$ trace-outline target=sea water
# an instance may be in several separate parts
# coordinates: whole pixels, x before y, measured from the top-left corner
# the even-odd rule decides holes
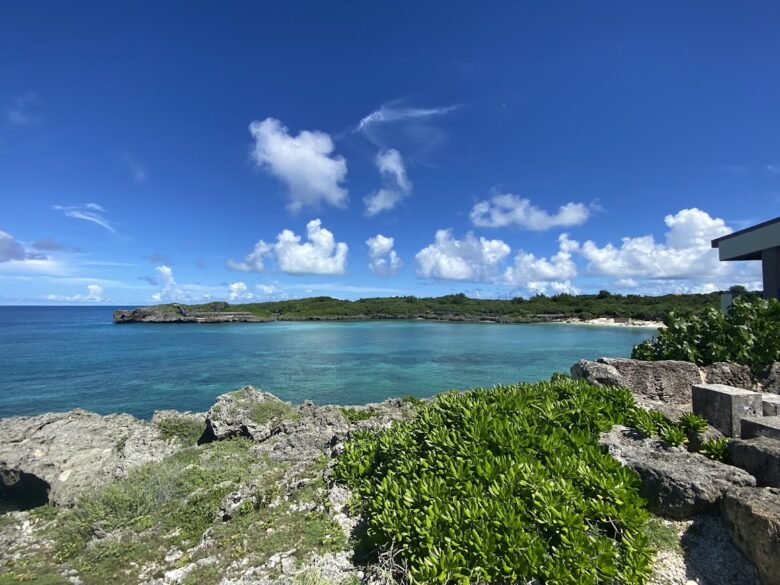
[[[425,397],[441,391],[547,379],[555,372],[566,372],[578,359],[629,355],[635,344],[653,335],[653,329],[555,324],[510,324],[443,322],[415,320],[387,321],[278,322],[251,324],[112,324],[112,307],[0,307],[0,417],[82,408],[100,413],[125,412],[147,419],[158,409],[206,411],[217,395],[250,384],[297,404],[308,399],[316,403],[361,404],[407,395]]]

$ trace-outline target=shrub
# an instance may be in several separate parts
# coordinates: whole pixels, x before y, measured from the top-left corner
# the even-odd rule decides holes
[[[703,418],[692,413],[685,413],[680,416],[678,424],[688,437],[692,437],[704,432],[708,427],[707,421]]]
[[[160,436],[165,439],[176,438],[180,440],[182,444],[187,446],[195,444],[202,436],[206,428],[205,421],[194,416],[180,415],[170,415],[156,422],[156,425],[160,432]]]
[[[353,489],[367,523],[363,544],[367,550],[396,551],[411,583],[527,582],[532,579],[559,584],[642,583],[649,574],[651,554],[644,528],[648,516],[638,492],[638,477],[599,448],[598,434],[625,420],[636,408],[629,391],[620,388],[595,386],[560,376],[550,382],[504,386],[442,395],[418,408],[412,420],[395,423],[390,429],[374,434],[358,433],[348,442],[334,469],[335,478]]]
[[[735,299],[727,315],[711,307],[701,314],[685,318],[678,317],[672,312],[664,321],[667,328],[660,330],[655,338],[635,346],[632,354],[633,358],[645,360],[659,360],[672,359],[688,361],[701,365],[724,361],[735,362],[749,366],[754,373],[758,373],[774,362],[780,360],[780,300],[742,297]]]
[[[685,432],[680,426],[669,426],[662,430],[660,434],[661,439],[668,445],[673,447],[683,445],[688,440]]]
[[[728,440],[724,437],[721,437],[703,441],[703,442],[698,452],[711,459],[722,462],[726,462],[728,460],[729,452]]]
[[[372,410],[341,407],[340,410],[345,419],[349,422],[353,423],[369,419],[379,415],[379,413]]]

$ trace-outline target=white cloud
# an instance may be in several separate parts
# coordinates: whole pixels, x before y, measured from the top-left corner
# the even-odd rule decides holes
[[[52,294],[47,296],[46,299],[50,301],[73,302],[79,302],[102,303],[108,302],[112,300],[103,296],[104,290],[102,286],[95,284],[89,284],[87,287],[87,295],[77,294],[72,296],[56,295]]]
[[[229,284],[228,289],[228,300],[232,301],[245,300],[250,300],[254,298],[253,293],[249,292],[247,285],[243,282],[237,282]]]
[[[664,221],[669,229],[665,235],[665,242],[656,242],[652,235],[623,238],[619,247],[609,243],[602,247],[589,240],[581,246],[582,255],[588,262],[588,268],[591,273],[622,278],[638,277],[648,279],[677,279],[710,278],[727,275],[733,270],[733,264],[719,261],[717,251],[711,248],[711,240],[733,232],[722,219],[712,217],[705,212],[695,208],[681,210],[676,214],[666,216]]]
[[[103,207],[96,203],[88,203],[83,205],[72,206],[53,205],[53,210],[62,211],[68,217],[84,220],[96,224],[115,234],[116,230],[110,221],[104,215],[106,211]]]
[[[68,273],[68,266],[60,260],[55,259],[39,252],[32,252],[27,249],[9,233],[0,230],[0,272],[6,273],[59,274]]]
[[[614,286],[621,288],[636,288],[639,286],[639,282],[632,278],[621,278],[614,281]]]
[[[458,105],[436,108],[424,108],[402,107],[389,104],[384,104],[377,110],[362,118],[357,127],[358,131],[363,131],[370,126],[375,124],[386,123],[444,115],[458,109]]]
[[[575,295],[580,294],[581,290],[573,285],[569,280],[568,280],[562,282],[556,281],[529,282],[526,287],[532,294],[551,294],[555,295],[560,294],[568,294]]]
[[[370,194],[364,198],[367,216],[373,216],[383,211],[391,210],[405,197],[411,192],[412,185],[407,176],[403,160],[398,150],[394,149],[389,149],[378,154],[376,160],[383,184],[382,188]]]
[[[12,98],[11,99],[5,109],[6,118],[11,124],[18,125],[27,125],[35,123],[39,121],[38,117],[33,113],[40,103],[40,99],[37,92],[30,90]]]
[[[301,237],[287,228],[278,234],[276,243],[270,244],[261,240],[255,245],[255,249],[241,262],[228,260],[227,265],[231,270],[261,272],[265,269],[264,257],[274,257],[280,270],[290,274],[321,274],[340,275],[345,273],[348,248],[346,243],[336,242],[333,233],[322,227],[319,218],[307,223],[307,241],[303,243]]]
[[[290,135],[288,130],[279,120],[269,117],[262,121],[254,121],[250,124],[249,129],[255,141],[252,158],[259,167],[269,172],[287,185],[289,200],[288,208],[295,213],[307,206],[316,207],[323,202],[341,208],[346,206],[348,198],[347,190],[340,185],[345,179],[347,174],[347,165],[343,156],[333,155],[334,144],[330,136],[326,133],[318,131],[302,131],[296,136]]]
[[[498,194],[492,196],[489,200],[481,201],[474,205],[470,213],[470,218],[473,224],[479,227],[505,227],[511,225],[515,225],[527,230],[542,231],[557,227],[568,227],[582,224],[586,222],[590,216],[590,209],[586,204],[570,202],[560,207],[556,213],[552,214],[532,204],[529,199],[510,194]]]
[[[417,253],[418,275],[425,278],[449,280],[481,282],[493,280],[501,264],[511,251],[509,246],[501,240],[488,240],[483,237],[477,238],[469,231],[462,240],[453,239],[452,230],[438,230],[435,235],[435,242]]]
[[[549,259],[542,257],[537,257],[533,254],[520,250],[514,260],[514,265],[506,269],[504,276],[504,281],[509,284],[531,287],[532,282],[538,287],[540,282],[567,281],[577,276],[577,267],[573,258],[573,253],[579,249],[579,245],[576,241],[570,240],[567,234],[561,234],[558,239],[559,245],[559,251]]]
[[[183,286],[179,286],[174,277],[172,269],[166,265],[160,265],[155,268],[157,275],[156,280],[161,289],[150,297],[155,302],[189,302],[195,299],[194,295]],[[204,296],[209,297],[209,295]]]
[[[397,253],[393,248],[394,244],[394,238],[379,234],[365,241],[369,248],[369,256],[370,260],[369,267],[375,275],[386,277],[395,276],[403,264]]]

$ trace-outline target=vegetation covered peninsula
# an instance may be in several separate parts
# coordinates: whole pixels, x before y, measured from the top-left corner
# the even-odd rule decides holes
[[[137,322],[261,322],[279,320],[360,320],[383,319],[422,319],[522,323],[572,320],[585,321],[595,318],[611,318],[622,320],[660,321],[671,312],[680,315],[694,315],[719,305],[719,293],[657,296],[619,295],[602,291],[594,295],[573,295],[563,294],[550,297],[541,295],[526,299],[519,297],[505,300],[468,298],[464,293],[432,298],[419,298],[414,296],[358,299],[354,301],[320,297],[259,303],[233,304],[218,302],[197,305],[165,304],[131,310],[116,310],[113,316],[116,323]]]

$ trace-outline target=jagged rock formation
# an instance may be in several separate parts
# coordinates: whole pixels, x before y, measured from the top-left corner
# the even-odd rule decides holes
[[[690,453],[683,448],[668,448],[660,441],[644,438],[632,429],[618,426],[602,436],[601,444],[617,460],[636,471],[642,481],[640,493],[648,502],[650,509],[658,514],[674,518],[690,518],[697,514],[715,509],[723,495],[733,488],[757,485],[755,478],[743,470],[707,458],[697,453]]]
[[[226,311],[227,303],[212,303],[208,309],[199,311],[190,309],[180,304],[160,305],[138,308],[130,310],[115,310],[113,316],[113,322],[120,323],[146,322],[151,323],[193,323],[266,322],[270,320],[247,312]]]
[[[688,362],[668,360],[652,362],[623,358],[602,357],[595,361],[581,360],[571,368],[571,374],[576,379],[584,379],[598,384],[628,387],[639,398],[671,404],[688,404],[691,400],[691,386],[703,382],[702,372],[696,365]]]
[[[134,466],[161,459],[176,449],[174,442],[162,440],[154,426],[124,414],[101,416],[81,409],[63,413],[52,413],[30,417],[15,417],[0,419],[0,482],[9,490],[34,490],[40,492],[43,500],[59,505],[72,505],[83,493],[124,475]]]

